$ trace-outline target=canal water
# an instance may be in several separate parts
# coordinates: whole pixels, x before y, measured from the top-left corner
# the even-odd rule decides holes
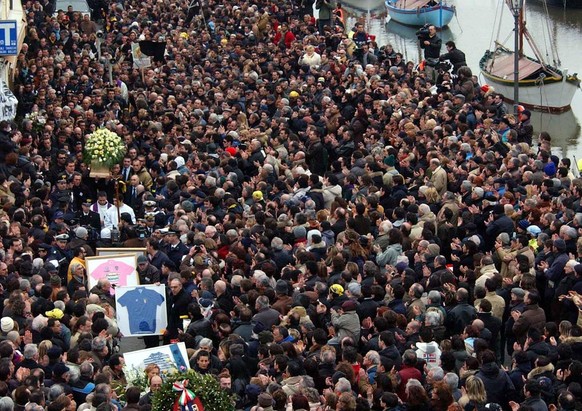
[[[501,0],[453,0],[457,13],[450,24],[439,33],[444,43],[449,40],[454,41],[459,49],[465,52],[467,61],[474,74],[479,74],[479,61],[487,49],[492,49],[492,44],[497,39],[513,50],[513,18]],[[566,9],[547,5],[547,13],[543,2],[537,0],[526,3],[526,24],[544,58],[551,64],[555,53],[560,57],[561,67],[571,73],[578,73],[582,79],[582,9]],[[376,36],[376,40],[380,46],[390,43],[394,49],[403,53],[406,60],[418,61],[420,52],[415,34],[416,28],[404,26],[387,18],[383,0],[342,0],[342,5],[349,12],[348,25],[354,24],[358,20],[364,22],[369,33]],[[580,123],[582,119],[582,90],[578,90],[572,102],[572,110],[559,115],[552,115],[545,113],[534,113],[532,120],[536,132],[548,131],[552,137],[555,154],[559,156],[567,156],[582,159],[582,133]],[[525,48],[527,55],[534,56],[527,44]],[[480,84],[486,80],[480,75]],[[501,25],[496,24],[501,19]]]

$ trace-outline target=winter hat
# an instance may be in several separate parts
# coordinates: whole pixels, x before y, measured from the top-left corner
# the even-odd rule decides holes
[[[111,229],[107,228],[103,228],[101,231],[100,236],[102,239],[111,239]]]
[[[341,307],[343,311],[352,311],[356,310],[357,306],[357,304],[356,302],[352,300],[348,300],[343,303]]]
[[[12,318],[8,317],[3,317],[0,321],[0,328],[2,332],[7,333],[13,330],[14,328],[14,322]]]
[[[87,237],[88,233],[87,229],[84,227],[77,227],[75,230],[75,234],[77,238],[85,239]]]
[[[523,219],[519,221],[518,224],[519,227],[525,230],[527,230],[527,229],[530,225],[529,221],[525,219]]]
[[[388,156],[384,158],[384,164],[387,166],[391,167],[395,165],[395,156],[391,154],[391,155]]]
[[[566,249],[566,244],[564,240],[560,238],[555,240],[554,240],[553,244],[558,250],[559,251],[565,251]]]
[[[293,229],[293,233],[296,240],[297,239],[306,238],[306,228],[303,226],[298,226]]]
[[[547,176],[552,177],[556,174],[556,167],[554,163],[552,162],[548,162],[548,163],[544,168],[544,172]]]
[[[58,287],[61,286],[61,280],[59,276],[57,275],[52,275],[50,278],[50,285],[54,287]]]
[[[272,396],[268,393],[264,392],[265,393],[261,393],[258,397],[258,404],[259,406],[264,408],[271,407],[273,404],[273,400]]]
[[[531,235],[535,237],[541,233],[543,231],[536,225],[531,225],[527,227],[527,232]]]
[[[278,280],[275,287],[275,292],[278,294],[287,294],[288,292],[288,284],[283,280]]]
[[[525,296],[525,292],[522,288],[516,287],[511,289],[511,293],[515,295],[517,297],[523,299]]]
[[[354,282],[350,282],[348,286],[348,289],[352,295],[356,297],[360,297],[361,295],[361,285],[358,283]]]

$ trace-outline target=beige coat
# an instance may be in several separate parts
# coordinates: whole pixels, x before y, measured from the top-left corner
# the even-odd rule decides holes
[[[492,315],[502,320],[503,315],[505,308],[505,300],[494,292],[488,292],[484,298],[490,302],[492,306]],[[474,303],[474,307],[477,308],[479,305],[482,299],[476,299]]]
[[[439,193],[442,196],[447,190],[447,181],[448,179],[446,171],[440,166],[433,171],[431,176],[430,181]]]

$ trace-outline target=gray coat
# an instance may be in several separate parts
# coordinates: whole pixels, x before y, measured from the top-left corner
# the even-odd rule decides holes
[[[341,315],[336,311],[332,311],[331,316],[332,323],[336,330],[336,336],[340,342],[344,337],[349,337],[353,338],[357,342],[360,338],[360,321],[356,311],[344,311]]]

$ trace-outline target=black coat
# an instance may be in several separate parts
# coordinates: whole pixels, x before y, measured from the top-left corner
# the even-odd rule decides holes
[[[424,51],[424,55],[425,59],[438,59],[440,55],[441,46],[443,41],[436,35],[431,38],[426,39],[431,43],[425,46],[424,41],[421,41],[420,46]]]
[[[323,176],[325,174],[327,166],[325,159],[327,156],[327,154],[323,152],[326,150],[321,142],[317,141],[317,142],[310,144],[307,149],[305,154],[306,154],[305,160],[311,172],[319,176]]]
[[[464,331],[464,328],[472,322],[476,317],[476,312],[475,308],[467,303],[460,303],[448,312],[445,323],[450,334],[451,335],[459,334]]]
[[[170,293],[167,305],[168,320],[167,333],[165,340],[168,341],[172,339],[176,339],[178,336],[178,329],[183,329],[183,323],[180,317],[188,315],[188,306],[192,300],[192,297],[185,292],[182,288],[177,295]]]
[[[101,222],[99,213],[93,211],[89,211],[88,215],[82,211],[78,211],[76,216],[79,221],[79,225],[86,227],[91,227],[96,230],[101,231]]]
[[[367,298],[362,300],[356,309],[357,314],[361,321],[368,317],[372,319],[376,317],[379,304],[371,298]]]
[[[482,366],[480,370],[476,375],[478,377],[483,381],[487,395],[487,401],[500,404],[504,409],[508,406],[508,402],[514,399],[515,395],[516,395],[513,383],[506,372],[502,370],[494,363],[487,363]]]
[[[465,55],[465,53],[458,49],[454,47],[451,51],[440,56],[440,60],[449,60],[453,66],[453,72],[456,73],[459,68],[467,65]]]
[[[178,267],[181,265],[182,259],[185,255],[189,253],[189,248],[180,241],[176,246],[167,245],[165,252],[169,259]]]

